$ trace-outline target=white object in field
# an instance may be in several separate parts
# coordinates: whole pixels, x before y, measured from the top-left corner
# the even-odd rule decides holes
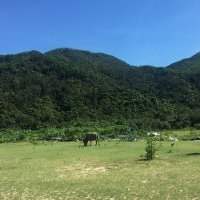
[[[179,140],[175,137],[169,136],[169,141],[176,142]]]
[[[156,132],[148,132],[147,135],[150,136],[160,136],[160,133]]]

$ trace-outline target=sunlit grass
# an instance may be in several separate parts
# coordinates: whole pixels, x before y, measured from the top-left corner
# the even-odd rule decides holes
[[[139,199],[170,199],[174,200],[179,199],[200,199],[200,143],[196,142],[178,142],[169,154],[170,147],[170,143],[166,142],[162,143],[158,154],[155,160],[148,162],[141,159],[144,154],[144,148],[145,144],[142,142],[125,143],[107,142],[101,143],[101,147],[96,147],[80,148],[78,143],[42,143],[35,145],[27,143],[5,144],[0,144],[0,199],[3,200],[7,199],[12,200],[16,199],[39,200],[57,200],[72,199],[70,200],[83,199],[120,199]]]

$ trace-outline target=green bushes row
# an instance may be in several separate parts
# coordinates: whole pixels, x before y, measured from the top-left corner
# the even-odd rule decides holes
[[[35,130],[26,130],[4,129],[0,129],[0,143],[11,142],[28,141],[32,142],[41,140],[46,141],[76,141],[81,139],[85,133],[92,132],[98,132],[101,140],[114,139],[119,139],[125,141],[132,141],[141,138],[145,138],[147,131],[138,130],[134,130],[133,128],[123,125],[119,125],[117,126],[109,126],[105,127],[101,126],[102,127],[94,126],[80,127],[76,126],[64,128],[46,128]],[[161,135],[159,136],[159,140],[164,141],[168,141],[170,136],[174,137],[180,140],[200,140],[200,130],[178,130],[176,131],[167,131],[161,132]]]
[[[100,137],[100,139],[104,140],[109,139],[114,139],[118,138],[122,140],[129,141],[131,141],[143,134],[142,132],[137,132],[131,129],[131,128],[121,126],[111,127],[113,126],[105,128],[98,127],[94,128],[86,127],[81,127],[59,128],[47,128],[36,130],[18,130],[10,129],[0,130],[0,143],[11,142],[28,141],[32,142],[41,140],[48,141],[76,141],[81,139],[85,133],[92,132],[98,132]]]

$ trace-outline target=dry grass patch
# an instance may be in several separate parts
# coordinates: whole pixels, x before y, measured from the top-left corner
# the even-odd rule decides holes
[[[84,163],[80,164],[79,162],[79,164],[75,164],[64,166],[61,167],[56,169],[56,173],[58,174],[58,177],[67,179],[76,178],[92,177],[98,175],[103,174],[107,174],[111,168],[103,165],[97,165],[86,163],[88,164]]]

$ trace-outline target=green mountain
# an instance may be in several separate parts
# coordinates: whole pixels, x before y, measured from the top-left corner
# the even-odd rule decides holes
[[[200,54],[173,64],[165,68],[158,68],[150,66],[144,66],[140,67],[132,66],[121,60],[112,56],[100,53],[70,49],[63,48],[50,51],[46,53],[41,53],[36,51],[26,52],[14,55],[4,55],[0,56],[0,128],[29,128],[52,127],[60,127],[68,125],[75,122],[85,123],[90,122],[97,122],[127,123],[135,128],[158,129],[180,128],[193,126],[198,127],[200,123],[200,115],[198,111],[200,104],[200,84],[199,77],[200,73],[199,68]]]
[[[194,73],[192,74],[199,72],[200,72],[200,52],[191,57],[172,64],[168,66],[168,68],[177,72],[182,73]]]

